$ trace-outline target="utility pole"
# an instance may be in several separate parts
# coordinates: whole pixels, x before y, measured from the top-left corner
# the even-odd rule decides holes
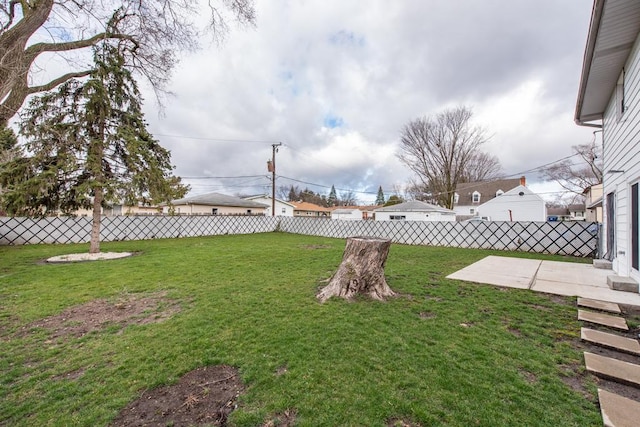
[[[275,204],[276,182],[276,167],[275,156],[278,151],[278,147],[282,145],[282,143],[272,144],[272,159],[267,161],[268,171],[272,173],[272,216],[275,217]]]

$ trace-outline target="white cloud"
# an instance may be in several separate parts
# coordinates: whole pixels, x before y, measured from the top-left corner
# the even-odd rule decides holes
[[[435,0],[428,2],[412,2],[321,0],[303,1],[274,0],[257,2],[258,21],[255,29],[234,30],[221,48],[211,46],[183,58],[171,84],[176,96],[168,101],[164,117],[158,117],[148,94],[148,117],[153,133],[213,139],[203,140],[159,136],[160,141],[172,151],[177,173],[187,176],[232,176],[265,174],[265,160],[271,156],[271,141],[282,141],[285,145],[278,154],[278,173],[301,181],[375,193],[379,185],[390,195],[395,184],[406,182],[410,175],[395,157],[400,130],[407,121],[457,105],[473,106],[477,121],[494,136],[485,148],[499,157],[507,173],[521,172],[570,154],[570,147],[589,139],[591,130],[577,127],[572,118],[591,7],[582,0],[500,1]],[[245,187],[220,188],[227,192],[251,191],[250,183],[239,179],[233,184]],[[267,142],[214,141],[216,138]],[[534,182],[538,176],[527,175],[529,182]],[[254,190],[266,184],[262,179]]]

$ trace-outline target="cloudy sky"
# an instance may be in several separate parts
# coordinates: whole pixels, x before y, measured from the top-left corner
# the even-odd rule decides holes
[[[276,158],[278,187],[294,185],[327,194],[332,184],[341,192],[351,189],[361,202],[372,202],[379,185],[388,197],[411,178],[409,170],[396,159],[401,128],[410,120],[464,104],[474,110],[474,122],[484,127],[493,137],[483,148],[500,159],[505,175],[516,175],[571,154],[571,146],[593,140],[592,129],[575,126],[573,116],[592,3],[587,0],[430,0],[426,1],[350,0],[256,0],[256,28],[234,28],[220,47],[206,42],[197,53],[182,56],[169,88],[175,93],[160,116],[149,92],[146,107],[150,129],[171,153],[177,172],[192,186],[191,195],[214,191],[230,194],[253,194],[271,191],[266,162],[271,157],[272,143],[282,142]],[[548,193],[552,187],[539,184],[536,172],[527,172],[527,180],[535,190]]]

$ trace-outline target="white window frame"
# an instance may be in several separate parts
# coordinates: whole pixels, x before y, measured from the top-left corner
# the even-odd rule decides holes
[[[472,203],[480,203],[481,195],[478,191],[474,191],[472,194]]]
[[[391,220],[406,220],[406,216],[404,215],[390,215],[389,218]]]

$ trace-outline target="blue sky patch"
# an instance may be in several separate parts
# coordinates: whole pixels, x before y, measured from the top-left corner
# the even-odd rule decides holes
[[[329,39],[330,43],[335,45],[354,46],[358,46],[362,47],[365,43],[365,39],[363,36],[357,35],[352,31],[341,30],[337,32],[330,35]]]
[[[330,128],[338,128],[343,126],[344,122],[342,118],[338,116],[336,116],[332,114],[328,114],[324,116],[324,121],[323,123],[325,127]]]

